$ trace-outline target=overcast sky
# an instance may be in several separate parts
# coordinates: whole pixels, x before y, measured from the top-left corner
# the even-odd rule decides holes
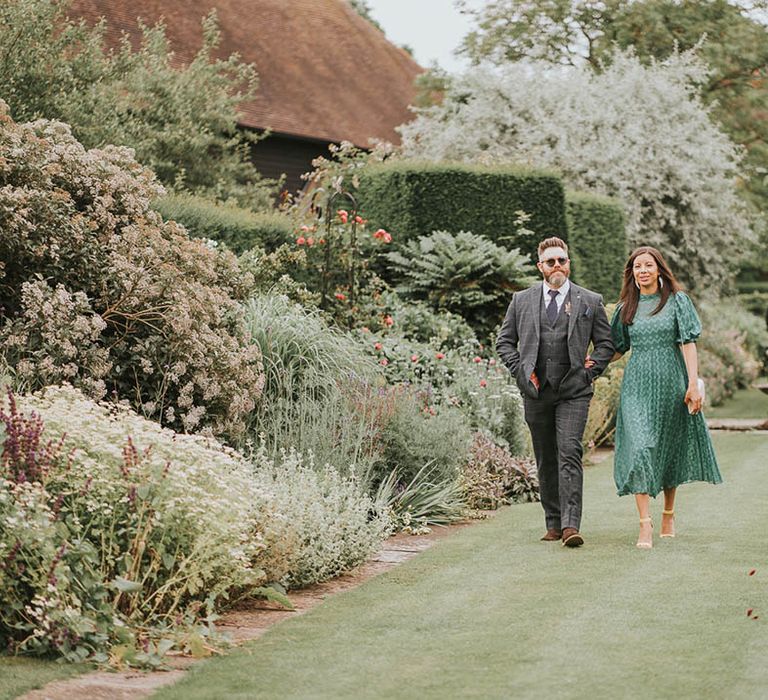
[[[406,44],[412,48],[417,62],[427,68],[434,59],[443,68],[451,72],[462,71],[467,65],[466,60],[453,56],[453,52],[470,29],[469,18],[460,14],[456,8],[453,0],[367,0],[372,15],[382,26],[389,40],[398,45]]]

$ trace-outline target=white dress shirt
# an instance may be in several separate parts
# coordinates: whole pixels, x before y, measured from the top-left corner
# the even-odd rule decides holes
[[[558,290],[558,295],[555,297],[558,311],[559,313],[565,300],[566,299],[570,289],[570,282],[567,278],[565,282]],[[545,306],[546,308],[549,304],[552,298],[548,290],[555,290],[555,288],[548,285],[545,280],[543,283],[543,295]]]

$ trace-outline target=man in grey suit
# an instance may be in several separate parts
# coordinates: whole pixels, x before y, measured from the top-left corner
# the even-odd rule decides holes
[[[580,532],[583,482],[582,441],[595,378],[604,371],[614,353],[609,324],[601,295],[570,282],[570,264],[566,242],[554,237],[542,241],[538,247],[538,266],[544,281],[514,294],[497,338],[496,349],[503,362],[515,378],[523,396],[525,417],[530,430],[538,470],[541,500],[544,511],[547,531],[541,540],[562,542],[564,546],[577,547],[585,542]],[[588,357],[590,341],[594,347]]]

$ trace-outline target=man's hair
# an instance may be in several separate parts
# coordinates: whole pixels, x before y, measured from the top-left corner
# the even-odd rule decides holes
[[[556,247],[561,247],[568,255],[568,247],[566,243],[561,239],[557,237],[550,237],[540,242],[538,246],[538,256],[541,257],[543,251],[549,248]]]

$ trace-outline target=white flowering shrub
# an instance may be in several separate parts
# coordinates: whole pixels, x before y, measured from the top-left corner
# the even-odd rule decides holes
[[[286,559],[282,582],[291,588],[329,579],[362,563],[375,552],[392,528],[390,514],[377,509],[356,478],[343,476],[332,465],[316,468],[311,454],[305,457],[293,451],[284,453],[276,460],[270,461],[262,450],[258,459],[255,480],[261,494],[268,494],[281,518],[282,533],[274,521],[268,529],[267,542],[274,541],[276,534],[295,544],[295,549]],[[274,571],[275,558],[271,547],[264,549],[264,561],[256,560],[264,569]]]
[[[73,387],[50,387],[40,394],[7,398],[1,405],[0,426],[4,434],[0,473],[0,645],[28,652],[58,652],[73,660],[104,651],[107,645],[125,637],[120,628],[132,630],[177,622],[191,608],[215,609],[229,594],[264,583],[268,574],[254,565],[265,546],[257,522],[270,512],[271,497],[254,482],[251,465],[239,454],[202,435],[180,435],[125,408],[93,402]]]
[[[239,436],[264,384],[259,351],[245,336],[239,301],[247,295],[253,280],[239,269],[234,255],[207,247],[204,242],[190,239],[183,228],[151,211],[149,201],[163,192],[151,172],[137,164],[130,149],[121,147],[87,150],[73,138],[66,124],[44,121],[16,125],[0,100],[0,344],[21,385],[34,388],[66,380],[97,399],[106,396],[128,400],[140,412],[178,430],[191,431],[209,427],[216,435]]]
[[[440,105],[417,110],[417,119],[401,127],[404,156],[437,161],[523,163],[559,169],[568,186],[621,198],[627,215],[627,234],[631,245],[649,244],[661,249],[691,289],[720,288],[736,265],[743,247],[751,237],[750,225],[737,192],[737,171],[741,154],[713,119],[698,95],[698,85],[706,76],[706,66],[690,52],[672,55],[666,61],[644,65],[630,52],[616,52],[610,65],[597,72],[586,66],[559,70],[548,64],[507,64],[497,69],[474,68],[455,80]]]

